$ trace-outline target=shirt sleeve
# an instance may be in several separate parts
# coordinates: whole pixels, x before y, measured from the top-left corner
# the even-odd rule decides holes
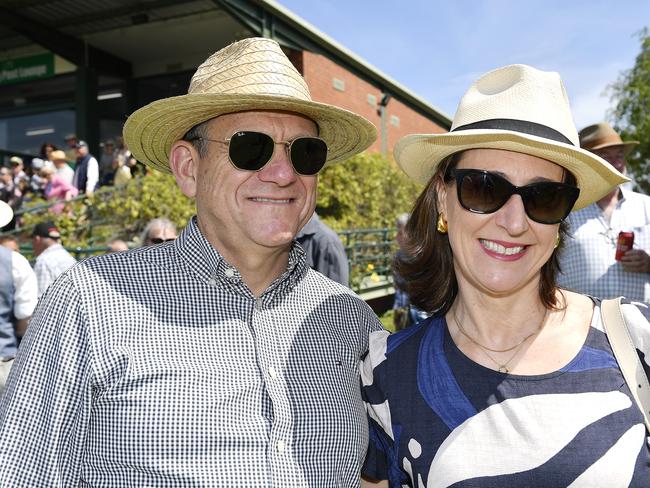
[[[94,192],[95,189],[98,182],[99,176],[99,172],[98,163],[95,158],[90,158],[87,169],[87,173],[86,192]]]
[[[0,486],[23,487],[31,486],[66,487],[79,486],[81,463],[91,408],[92,379],[86,317],[77,291],[67,277],[54,284],[44,295],[36,309],[8,379],[4,394],[0,400]]]
[[[36,276],[29,263],[26,258],[17,252],[13,252],[12,257],[12,272],[14,284],[14,316],[18,319],[24,319],[31,316],[36,306],[38,297],[38,288]]]

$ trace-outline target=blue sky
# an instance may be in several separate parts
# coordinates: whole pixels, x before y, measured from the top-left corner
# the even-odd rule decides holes
[[[606,112],[614,106],[605,90],[609,84],[616,81],[622,71],[631,68],[640,49],[638,33],[644,26],[650,27],[650,0],[421,0],[401,1],[379,0],[277,0],[281,4],[452,118],[461,95],[478,75],[500,66],[515,63],[525,63],[544,70],[559,71],[569,95],[577,128],[608,118]]]

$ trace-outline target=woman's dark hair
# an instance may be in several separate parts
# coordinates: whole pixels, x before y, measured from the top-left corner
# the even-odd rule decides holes
[[[58,148],[54,144],[46,142],[42,144],[39,151],[39,155],[42,159],[47,160],[47,148],[51,148],[53,152],[54,150],[58,150]]]
[[[443,234],[436,230],[439,215],[437,202],[438,198],[437,186],[445,185],[445,177],[458,163],[462,152],[451,155],[442,161],[415,203],[405,230],[406,236],[403,253],[399,253],[394,262],[395,273],[405,281],[405,289],[412,303],[418,308],[436,316],[442,316],[450,309],[459,290],[453,265],[453,256],[447,233]],[[563,220],[559,227],[560,242],[547,262],[542,266],[539,287],[540,300],[547,309],[558,310],[564,307],[556,298],[556,277],[560,269],[558,256],[568,232],[568,225]],[[577,184],[574,175],[565,170],[564,182],[573,185]]]

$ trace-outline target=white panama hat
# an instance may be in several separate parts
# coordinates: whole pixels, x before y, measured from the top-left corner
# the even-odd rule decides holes
[[[394,153],[397,163],[408,176],[421,183],[427,183],[442,160],[455,153],[470,149],[487,148],[507,150],[535,156],[551,161],[565,168],[575,176],[581,192],[574,206],[575,211],[596,201],[608,193],[616,186],[629,180],[603,159],[580,147],[578,134],[572,118],[568,98],[559,74],[555,72],[545,72],[523,64],[515,64],[496,69],[485,74],[472,84],[460,101],[450,132],[441,134],[416,134],[403,137],[395,146]]]
[[[0,227],[6,226],[12,219],[14,214],[12,208],[5,202],[0,200]]]

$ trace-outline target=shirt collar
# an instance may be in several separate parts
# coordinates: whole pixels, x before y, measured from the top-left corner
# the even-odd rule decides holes
[[[193,217],[174,243],[176,249],[182,261],[190,271],[199,279],[213,286],[220,284],[240,293],[245,289],[250,294],[248,288],[242,280],[239,271],[233,266],[229,264],[216,248],[212,246],[202,233],[197,224],[196,217]],[[302,279],[309,269],[304,252],[294,239],[289,254],[287,270],[269,285],[263,294],[285,292],[293,288]]]

